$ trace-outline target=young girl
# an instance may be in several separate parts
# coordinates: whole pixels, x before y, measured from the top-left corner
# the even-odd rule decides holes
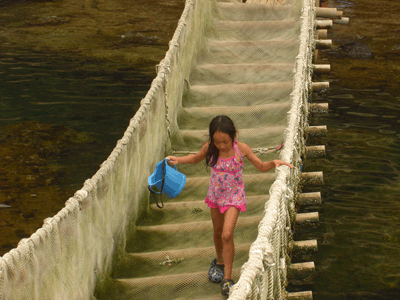
[[[214,242],[217,258],[212,261],[208,274],[210,280],[217,283],[221,282],[221,291],[222,295],[229,295],[229,291],[234,283],[232,280],[232,269],[234,254],[234,248],[233,233],[240,211],[246,211],[246,198],[242,175],[243,165],[243,158],[246,157],[260,172],[266,172],[281,165],[286,165],[293,168],[291,164],[278,160],[263,162],[254,154],[249,146],[236,140],[237,131],[233,122],[228,116],[221,115],[214,118],[209,125],[209,141],[204,144],[202,148],[198,153],[181,157],[169,156],[167,158],[172,165],[181,164],[198,163],[206,158],[206,165],[211,167],[211,175],[209,188],[205,202],[210,207],[213,226],[214,238]]]

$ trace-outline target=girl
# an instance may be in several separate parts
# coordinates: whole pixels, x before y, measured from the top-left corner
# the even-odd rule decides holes
[[[193,154],[181,157],[169,156],[167,158],[170,164],[174,165],[179,164],[198,163],[206,158],[206,165],[211,167],[211,175],[209,188],[205,202],[210,207],[213,226],[214,238],[214,242],[217,258],[212,261],[208,274],[210,280],[217,283],[221,282],[221,291],[222,295],[229,295],[229,291],[234,283],[232,280],[232,269],[234,254],[234,248],[233,233],[240,211],[246,211],[246,198],[242,175],[243,163],[244,156],[261,172],[266,172],[281,165],[286,165],[293,168],[291,164],[278,160],[263,162],[254,154],[249,146],[236,140],[237,131],[233,122],[228,116],[223,115],[219,115],[212,120],[209,126],[209,141],[204,144],[202,148],[197,154]]]

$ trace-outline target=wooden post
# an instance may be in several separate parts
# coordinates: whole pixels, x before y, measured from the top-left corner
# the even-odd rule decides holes
[[[331,20],[316,20],[316,29],[331,29],[333,26],[333,21]]]
[[[308,213],[297,213],[295,219],[296,226],[310,226],[317,225],[319,222],[319,213],[317,212],[310,212]]]
[[[305,278],[312,276],[315,272],[315,266],[314,262],[306,262],[302,263],[295,263],[288,266],[288,274],[290,278],[294,278],[298,279]]]
[[[342,18],[343,12],[341,11],[337,11],[337,8],[320,7],[316,7],[316,17],[328,18],[333,19],[338,19]]]
[[[315,172],[302,172],[301,175],[301,181],[303,185],[320,185],[324,184],[323,179],[323,173],[322,171],[319,171]]]
[[[302,292],[296,292],[288,293],[287,298],[289,300],[313,300],[313,298],[312,291],[306,291]]]
[[[316,39],[327,39],[328,32],[327,29],[317,29],[316,32]]]
[[[324,157],[325,155],[325,145],[319,145],[317,146],[310,146],[306,147],[306,157],[309,158],[317,158]]]
[[[316,63],[318,59],[318,50],[316,50],[318,49],[314,50],[313,61],[313,63]]]
[[[321,197],[321,193],[319,192],[311,192],[309,193],[301,193],[298,198],[297,203],[302,206],[319,205],[321,205],[322,202]]]
[[[327,103],[310,103],[309,110],[312,113],[327,113],[329,108],[329,104]]]
[[[309,126],[308,133],[310,136],[317,137],[323,137],[327,135],[327,126],[325,125],[321,125],[323,126]]]
[[[342,17],[341,19],[337,19],[333,20],[333,23],[338,24],[349,24],[349,18],[347,17]]]
[[[317,240],[307,240],[303,241],[294,241],[291,246],[293,252],[300,254],[306,254],[314,252],[317,252],[318,248]]]
[[[329,82],[312,82],[312,87],[313,91],[320,91],[326,89],[330,88],[329,87]]]
[[[332,46],[332,40],[330,39],[321,39],[319,40],[315,40],[316,44],[316,48],[319,49],[330,49]]]
[[[314,64],[313,67],[313,72],[317,74],[325,74],[329,73],[331,69],[330,64]]]

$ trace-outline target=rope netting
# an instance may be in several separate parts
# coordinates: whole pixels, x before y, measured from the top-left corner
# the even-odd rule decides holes
[[[56,216],[44,220],[44,225],[29,238],[21,240],[18,246],[0,258],[0,300],[21,299],[196,299],[210,287],[206,279],[209,261],[213,257],[212,236],[204,233],[206,229],[211,232],[209,214],[203,221],[204,201],[209,175],[204,165],[178,166],[188,179],[185,189],[174,202],[170,201],[162,212],[152,212],[146,181],[157,163],[168,154],[182,155],[198,151],[205,141],[208,125],[214,115],[229,114],[239,129],[239,140],[250,145],[262,160],[280,159],[292,163],[296,168],[280,167],[274,172],[260,175],[246,162],[244,177],[248,199],[248,211],[238,223],[236,231],[238,252],[236,262],[241,270],[234,274],[236,282],[228,299],[285,299],[287,282],[286,269],[290,262],[289,246],[300,173],[301,158],[305,151],[304,133],[308,130],[308,99],[311,83],[315,9],[313,0],[249,0],[245,3],[230,1],[225,2],[188,0],[165,57],[157,67],[157,75],[137,112],[111,154],[92,178],[88,179]],[[123,276],[114,269],[122,265],[131,269]],[[170,262],[175,262],[181,270],[166,269]],[[173,255],[188,255],[183,259],[174,259]]]
[[[280,159],[291,162],[298,167],[286,172],[280,169],[276,170],[277,177],[269,192],[270,200],[266,203],[263,218],[259,225],[259,232],[257,238],[250,248],[249,259],[242,267],[240,279],[234,287],[229,299],[285,299],[287,294],[285,290],[286,284],[286,266],[291,262],[288,253],[288,243],[291,238],[291,223],[294,219],[295,210],[294,209],[300,173],[301,158],[305,150],[304,136],[308,128],[308,99],[311,88],[311,75],[312,55],[314,51],[314,38],[315,6],[314,1],[303,1],[301,20],[300,45],[294,73],[294,86],[291,95],[291,109],[288,115],[288,126],[285,131],[284,148],[280,155]]]

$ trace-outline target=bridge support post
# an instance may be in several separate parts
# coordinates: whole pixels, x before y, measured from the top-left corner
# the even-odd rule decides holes
[[[291,250],[297,255],[302,254],[307,254],[312,252],[316,252],[318,248],[317,244],[317,240],[306,240],[304,241],[296,241],[292,242],[291,246]]]
[[[287,299],[290,300],[311,300],[313,299],[312,292],[310,291],[305,291],[303,292],[298,292],[288,293]]]
[[[327,126],[325,125],[321,125],[323,126],[309,126],[308,134],[311,136],[316,137],[325,137],[327,134]]]
[[[302,263],[298,263],[292,264],[288,266],[288,274],[290,278],[300,279],[303,278],[311,277],[315,272],[315,266],[314,262],[304,262]]]
[[[306,206],[319,205],[322,203],[321,198],[321,193],[319,192],[311,192],[309,193],[301,193],[297,201],[297,204],[301,206]]]

